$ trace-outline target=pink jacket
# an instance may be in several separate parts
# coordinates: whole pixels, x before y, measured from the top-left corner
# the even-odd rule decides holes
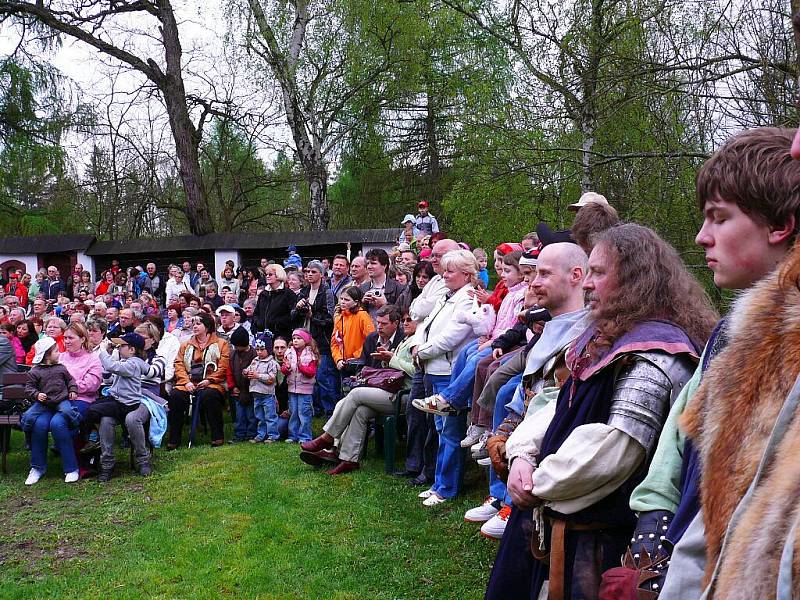
[[[524,302],[524,298],[528,285],[527,283],[523,281],[510,288],[507,294],[503,300],[498,311],[495,324],[489,339],[494,339],[515,325],[517,313],[521,311]]]
[[[65,366],[76,382],[78,390],[77,400],[83,401],[89,403],[94,402],[97,397],[98,390],[101,386],[103,369],[98,356],[85,350],[75,353],[64,352],[60,354],[59,362]]]
[[[291,346],[285,354],[285,358],[289,361],[290,366],[288,369],[282,366],[281,371],[286,377],[289,393],[308,395],[313,393],[315,381],[315,376],[317,368],[317,362],[310,348],[304,348],[300,356],[299,364],[296,350]]]

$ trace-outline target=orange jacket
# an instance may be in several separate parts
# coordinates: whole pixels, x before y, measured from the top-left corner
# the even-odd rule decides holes
[[[331,351],[335,365],[340,360],[344,360],[360,357],[366,336],[376,330],[367,310],[360,309],[354,314],[349,311],[344,311],[336,316],[334,320],[334,329],[331,339]]]

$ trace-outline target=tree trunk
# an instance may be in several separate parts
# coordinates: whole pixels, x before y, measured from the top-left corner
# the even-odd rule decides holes
[[[310,194],[310,213],[309,215],[310,227],[312,231],[327,231],[329,224],[329,212],[327,200],[327,170],[323,164],[313,167],[305,167],[306,178],[309,186]]]
[[[790,4],[792,19],[796,56],[795,64],[797,69],[798,89],[800,89],[800,0],[790,0]],[[799,98],[797,104],[798,116],[800,119],[800,99]]]
[[[169,0],[159,0],[158,5],[162,26],[161,30],[165,52],[166,70],[162,90],[169,118],[170,127],[174,138],[179,166],[179,172],[186,194],[186,215],[191,233],[195,235],[204,235],[214,232],[210,217],[199,165],[198,151],[199,141],[197,131],[189,115],[181,69],[181,48],[177,24]]]
[[[442,197],[440,181],[441,177],[440,155],[436,133],[436,112],[433,105],[434,101],[432,95],[429,91],[426,95],[426,108],[425,127],[426,141],[428,149],[429,161],[429,167],[428,178],[430,198],[427,199],[438,203],[442,201]]]

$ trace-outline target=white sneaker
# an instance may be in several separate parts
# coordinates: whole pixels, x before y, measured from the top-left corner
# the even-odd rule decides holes
[[[488,440],[492,435],[492,432],[489,430],[485,430],[482,434],[478,439],[475,444],[470,447],[471,452],[475,452],[485,448]]]
[[[26,485],[32,485],[38,482],[45,473],[34,468],[33,468],[30,471],[28,476],[24,483]]]
[[[470,447],[481,439],[482,435],[486,432],[486,428],[481,426],[474,425],[470,425],[467,430],[465,437],[460,443],[461,448],[466,448]]]
[[[490,539],[499,540],[502,538],[511,510],[511,506],[503,506],[497,514],[493,516],[483,524],[480,530],[481,535]]]
[[[491,459],[487,457],[486,458],[482,458],[478,460],[477,459],[477,464],[481,466],[488,467],[492,465]]]
[[[418,496],[419,498],[426,499],[434,495],[436,493],[431,489],[429,489],[419,493]]]
[[[65,477],[64,482],[67,483],[72,483],[77,482],[80,478],[79,471],[74,471],[66,474]]]
[[[499,512],[500,508],[500,501],[496,498],[492,496],[487,496],[483,504],[467,511],[464,516],[465,522],[480,523],[486,522]]]

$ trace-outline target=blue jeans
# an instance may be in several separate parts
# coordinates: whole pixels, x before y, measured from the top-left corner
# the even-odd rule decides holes
[[[312,438],[312,429],[313,407],[312,395],[298,394],[289,392],[289,408],[290,414],[288,439],[301,442],[310,441]]]
[[[508,412],[506,408],[506,404],[511,401],[517,386],[522,380],[522,374],[513,377],[504,385],[500,389],[497,394],[493,416],[493,430],[497,428],[507,416]],[[506,485],[497,475],[493,467],[489,467],[489,494],[494,497],[499,499],[508,505],[511,505],[511,499],[508,494]]]
[[[492,353],[492,348],[478,351],[478,341],[476,340],[466,346],[458,355],[452,369],[449,384],[440,393],[452,407],[460,410],[468,407],[471,403],[476,371],[478,362]]]
[[[319,363],[317,367],[316,378],[313,395],[313,407],[319,411],[331,415],[336,404],[341,398],[341,382],[340,373],[336,368],[331,355],[327,354],[321,353]]]
[[[22,430],[26,433],[31,433],[35,422],[42,414],[53,411],[53,407],[41,402],[36,401],[22,416],[20,425]],[[57,404],[56,411],[63,414],[67,422],[71,429],[76,429],[80,423],[82,416],[69,400],[64,400]]]
[[[434,483],[431,489],[443,498],[452,498],[458,494],[464,469],[466,450],[460,447],[460,442],[466,433],[467,412],[458,415],[445,417],[437,415],[434,416],[434,421],[439,437]],[[440,393],[449,381],[449,376],[425,375],[426,392],[429,387],[432,393]]]
[[[41,413],[34,423],[31,433],[31,467],[43,472],[47,469],[48,434],[51,433],[62,460],[62,466],[65,474],[78,470],[78,464],[73,443],[77,430],[70,428],[67,419],[63,413],[47,408],[46,412]],[[88,409],[89,403],[81,401],[71,401],[72,406],[83,416]]]
[[[268,438],[272,440],[278,440],[280,437],[278,426],[278,417],[276,407],[277,403],[274,395],[269,395],[258,393],[251,393],[256,418],[258,423],[256,440],[263,441]]]
[[[234,438],[238,440],[248,440],[256,437],[258,423],[255,415],[253,402],[246,405],[241,403],[236,399],[236,419],[234,429]]]

